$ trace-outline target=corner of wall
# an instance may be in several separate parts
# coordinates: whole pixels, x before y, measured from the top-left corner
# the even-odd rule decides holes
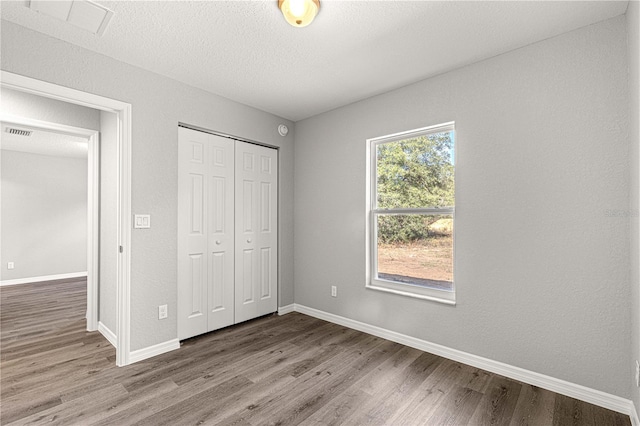
[[[632,330],[630,354],[631,370],[635,369],[635,361],[640,359],[640,119],[640,69],[639,59],[640,43],[640,2],[636,0],[629,3],[626,15],[628,59],[629,127],[630,159],[630,216],[630,263],[631,269],[630,280],[632,300]],[[635,406],[635,418],[632,413],[632,420],[634,425],[640,425],[637,411],[640,407],[640,389],[635,382],[635,374],[631,374],[631,397]]]

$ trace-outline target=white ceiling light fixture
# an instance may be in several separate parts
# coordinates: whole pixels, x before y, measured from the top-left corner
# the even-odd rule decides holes
[[[278,6],[281,10],[286,21],[291,25],[298,28],[305,27],[313,21],[319,10],[320,6],[320,0],[278,0]]]

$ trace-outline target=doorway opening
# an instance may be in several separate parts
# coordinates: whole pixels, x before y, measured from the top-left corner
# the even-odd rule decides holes
[[[3,188],[3,197],[9,197],[14,201],[12,206],[5,205],[3,221],[6,226],[3,232],[3,241],[12,241],[2,246],[7,250],[12,249],[11,257],[20,256],[20,278],[3,280],[4,285],[82,277],[86,275],[87,290],[86,318],[88,331],[98,331],[99,193],[99,131],[37,120],[29,117],[3,115],[2,128],[3,135],[2,146],[4,161],[3,174],[10,176],[11,186]],[[5,213],[11,213],[8,219]],[[11,269],[15,266],[12,260]]]
[[[116,322],[114,339],[116,348],[116,365],[123,366],[130,364],[130,258],[131,236],[131,105],[120,101],[88,93],[4,71],[0,72],[0,85],[5,88],[27,93],[112,113],[116,116],[116,129],[115,133],[117,166],[116,179],[113,184],[116,189],[116,207],[117,249],[116,259],[117,266],[116,277]],[[0,120],[10,121],[12,117],[7,117],[2,113]]]

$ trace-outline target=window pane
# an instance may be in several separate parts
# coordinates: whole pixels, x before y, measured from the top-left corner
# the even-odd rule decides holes
[[[453,217],[449,215],[425,215],[421,214],[399,215],[387,215],[382,214],[376,215],[377,233],[378,269],[377,278],[401,283],[448,290],[452,290],[453,274]]]
[[[394,142],[378,143],[376,147],[376,186],[377,208],[381,209],[398,208],[417,208],[454,207],[454,133],[452,131],[430,134]]]

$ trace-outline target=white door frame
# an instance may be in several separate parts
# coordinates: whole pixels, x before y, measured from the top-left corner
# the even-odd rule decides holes
[[[0,75],[0,85],[7,88],[113,113],[117,115],[118,126],[117,137],[118,174],[117,191],[117,202],[118,217],[117,224],[118,242],[120,249],[117,265],[117,298],[116,343],[116,365],[123,366],[130,364],[130,267],[131,257],[130,253],[131,243],[131,104],[65,87],[1,70]]]
[[[98,331],[98,296],[99,274],[98,264],[99,248],[99,139],[99,131],[81,128],[24,117],[0,113],[0,121],[26,127],[57,133],[61,133],[88,139],[87,174],[87,296],[87,331]]]

